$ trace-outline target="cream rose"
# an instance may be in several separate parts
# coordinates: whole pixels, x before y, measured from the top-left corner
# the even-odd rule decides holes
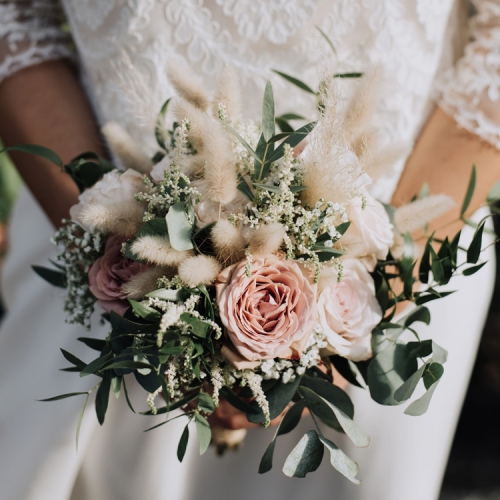
[[[382,312],[375,295],[375,289],[373,279],[363,265],[355,259],[343,261],[344,267],[341,282],[337,280],[338,275],[335,269],[324,269],[319,281],[318,310],[319,323],[324,331],[328,344],[327,351],[355,361],[365,360],[371,357],[371,333],[373,329],[382,319]]]
[[[339,242],[341,246],[347,250],[346,259],[352,258],[361,259],[369,271],[373,270],[378,259],[382,260],[386,258],[390,248],[394,242],[393,226],[390,222],[388,215],[383,205],[367,193],[363,194],[366,204],[365,208],[363,208],[363,200],[360,196],[352,199],[347,206],[347,215],[352,224]]]
[[[277,358],[295,359],[299,357],[309,338],[316,322],[316,308],[315,287],[298,264],[292,261],[281,260],[271,255],[256,259],[252,265],[250,278],[245,273],[246,261],[239,262],[223,270],[216,279],[217,298],[221,320],[225,328],[230,343],[223,352],[228,360],[238,368],[245,368],[250,366],[248,362]]]
[[[88,207],[95,204],[95,205],[121,208],[126,211],[126,215],[137,215],[140,220],[144,211],[144,207],[133,198],[139,192],[147,190],[142,181],[142,175],[135,170],[129,169],[123,173],[114,170],[105,174],[94,186],[84,191],[79,197],[79,203],[70,208],[70,213],[71,219],[79,224],[88,231],[94,227],[81,217]]]

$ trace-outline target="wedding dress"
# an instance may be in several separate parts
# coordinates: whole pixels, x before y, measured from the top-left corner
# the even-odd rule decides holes
[[[493,287],[492,247],[483,255],[491,262],[463,284],[460,277],[449,285],[460,292],[431,305],[432,325],[422,332],[450,350],[444,377],[425,417],[403,416],[403,408],[377,406],[363,390],[349,389],[357,410],[357,422],[373,437],[369,449],[353,449],[339,437],[336,442],[360,463],[361,486],[352,485],[331,468],[326,457],[320,469],[303,480],[285,478],[280,469],[286,455],[310,423],[306,420],[293,434],[279,438],[274,470],[262,477],[257,474],[258,463],[274,431],[258,429],[249,431],[242,453],[216,457],[211,450],[199,458],[194,428],[184,464],[177,463],[176,446],[184,424],[181,418],[151,433],[142,433],[153,421],[131,413],[122,399],[113,402],[102,429],[90,411],[84,416],[78,452],[75,448],[75,429],[82,402],[77,397],[54,403],[41,403],[34,400],[62,393],[89,389],[93,382],[56,371],[65,364],[58,350],[61,346],[86,360],[86,348],[75,339],[86,334],[80,327],[65,324],[61,294],[33,274],[30,264],[45,264],[56,252],[48,240],[54,230],[30,194],[22,191],[12,216],[10,238],[12,251],[2,271],[4,297],[9,312],[0,332],[0,500],[134,500],[138,498],[184,500],[326,499],[349,500],[436,500]],[[374,118],[386,143],[414,142],[435,101],[462,126],[500,149],[500,0],[475,0],[468,45],[464,40],[467,5],[451,0],[65,0],[61,1],[70,25],[85,87],[100,123],[117,120],[153,154],[151,110],[158,110],[172,91],[166,76],[166,65],[187,62],[212,87],[224,63],[234,65],[241,73],[246,110],[259,110],[266,78],[273,80],[279,113],[293,111],[310,115],[314,101],[276,75],[272,69],[295,75],[314,86],[318,80],[318,67],[329,48],[315,27],[320,27],[333,42],[338,71],[365,71],[382,66],[387,81]],[[69,57],[66,33],[60,29],[60,5],[50,0],[1,1],[0,6],[0,80],[34,63]],[[371,190],[380,200],[389,201],[404,164],[405,157]],[[107,330],[94,321],[93,336],[104,336]],[[343,82],[346,97],[355,81]],[[471,228],[465,228],[464,240],[471,237]]]

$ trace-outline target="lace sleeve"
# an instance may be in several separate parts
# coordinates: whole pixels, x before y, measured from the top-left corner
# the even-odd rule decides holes
[[[13,74],[23,68],[42,62],[71,56],[68,47],[69,37],[61,30],[62,16],[62,10],[56,0],[0,0],[0,82],[8,76]]]
[[[465,54],[457,63],[455,67],[444,74],[439,86],[442,93],[439,105],[448,114],[454,117],[460,126],[478,135],[500,150],[500,0],[472,0],[477,12],[470,20],[471,40],[465,49]]]

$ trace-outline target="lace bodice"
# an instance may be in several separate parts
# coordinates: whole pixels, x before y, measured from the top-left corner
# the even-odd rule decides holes
[[[463,56],[463,37],[467,4],[458,0],[70,0],[60,0],[69,21],[83,71],[84,80],[100,121],[117,120],[152,150],[152,110],[157,110],[172,91],[166,77],[166,66],[175,62],[188,62],[211,86],[225,63],[239,68],[247,101],[245,108],[259,110],[265,79],[271,78],[275,87],[278,112],[296,111],[311,115],[315,100],[272,73],[272,68],[298,76],[312,86],[317,85],[319,64],[328,47],[315,26],[319,27],[333,40],[338,71],[368,71],[375,66],[382,67],[386,76],[385,93],[379,101],[374,118],[386,143],[414,141],[435,100],[463,126],[500,148],[500,0],[474,0],[476,14],[469,23],[470,37]],[[66,37],[61,29],[57,0],[0,1],[0,80],[25,66],[45,60],[68,56]],[[383,199],[389,198],[404,162],[403,158],[389,176],[390,185],[386,182],[374,187],[374,193]],[[347,99],[355,81],[343,81],[343,97]]]

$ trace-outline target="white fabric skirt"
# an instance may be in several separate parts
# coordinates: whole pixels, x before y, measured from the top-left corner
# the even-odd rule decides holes
[[[64,393],[88,390],[96,383],[95,379],[57,371],[67,365],[58,348],[63,348],[89,362],[89,349],[75,339],[80,336],[105,337],[106,327],[95,326],[90,333],[77,326],[65,324],[62,306],[63,290],[55,289],[36,276],[30,265],[45,265],[56,252],[49,240],[54,230],[29,193],[22,191],[13,215],[10,234],[11,251],[2,273],[3,296],[9,312],[0,330],[0,500],[161,500],[293,500],[334,498],[338,500],[435,500],[438,496],[442,477],[488,309],[494,282],[494,254],[492,246],[482,256],[490,262],[473,277],[452,279],[449,288],[459,291],[445,299],[430,303],[432,325],[421,329],[422,338],[432,338],[449,351],[444,375],[426,415],[412,418],[403,414],[404,407],[382,407],[373,402],[366,391],[355,388],[348,389],[355,404],[357,422],[373,439],[367,449],[353,449],[344,437],[331,431],[331,438],[359,463],[361,486],[353,485],[331,468],[326,454],[320,469],[303,479],[288,479],[280,472],[285,458],[305,430],[314,428],[306,418],[293,433],[278,438],[273,471],[264,475],[257,474],[260,459],[275,430],[254,429],[249,432],[242,452],[217,457],[211,448],[202,458],[198,456],[196,431],[193,427],[187,454],[182,465],[177,462],[176,448],[185,423],[181,418],[145,435],[142,431],[160,421],[158,417],[147,417],[131,414],[122,396],[117,402],[112,397],[104,426],[98,426],[91,400],[83,421],[78,452],[75,447],[76,427],[84,396],[48,403],[35,401]],[[132,400],[140,410],[147,409],[145,400],[131,386]],[[462,241],[470,240],[472,229],[465,228]],[[483,246],[493,239],[487,236]]]

